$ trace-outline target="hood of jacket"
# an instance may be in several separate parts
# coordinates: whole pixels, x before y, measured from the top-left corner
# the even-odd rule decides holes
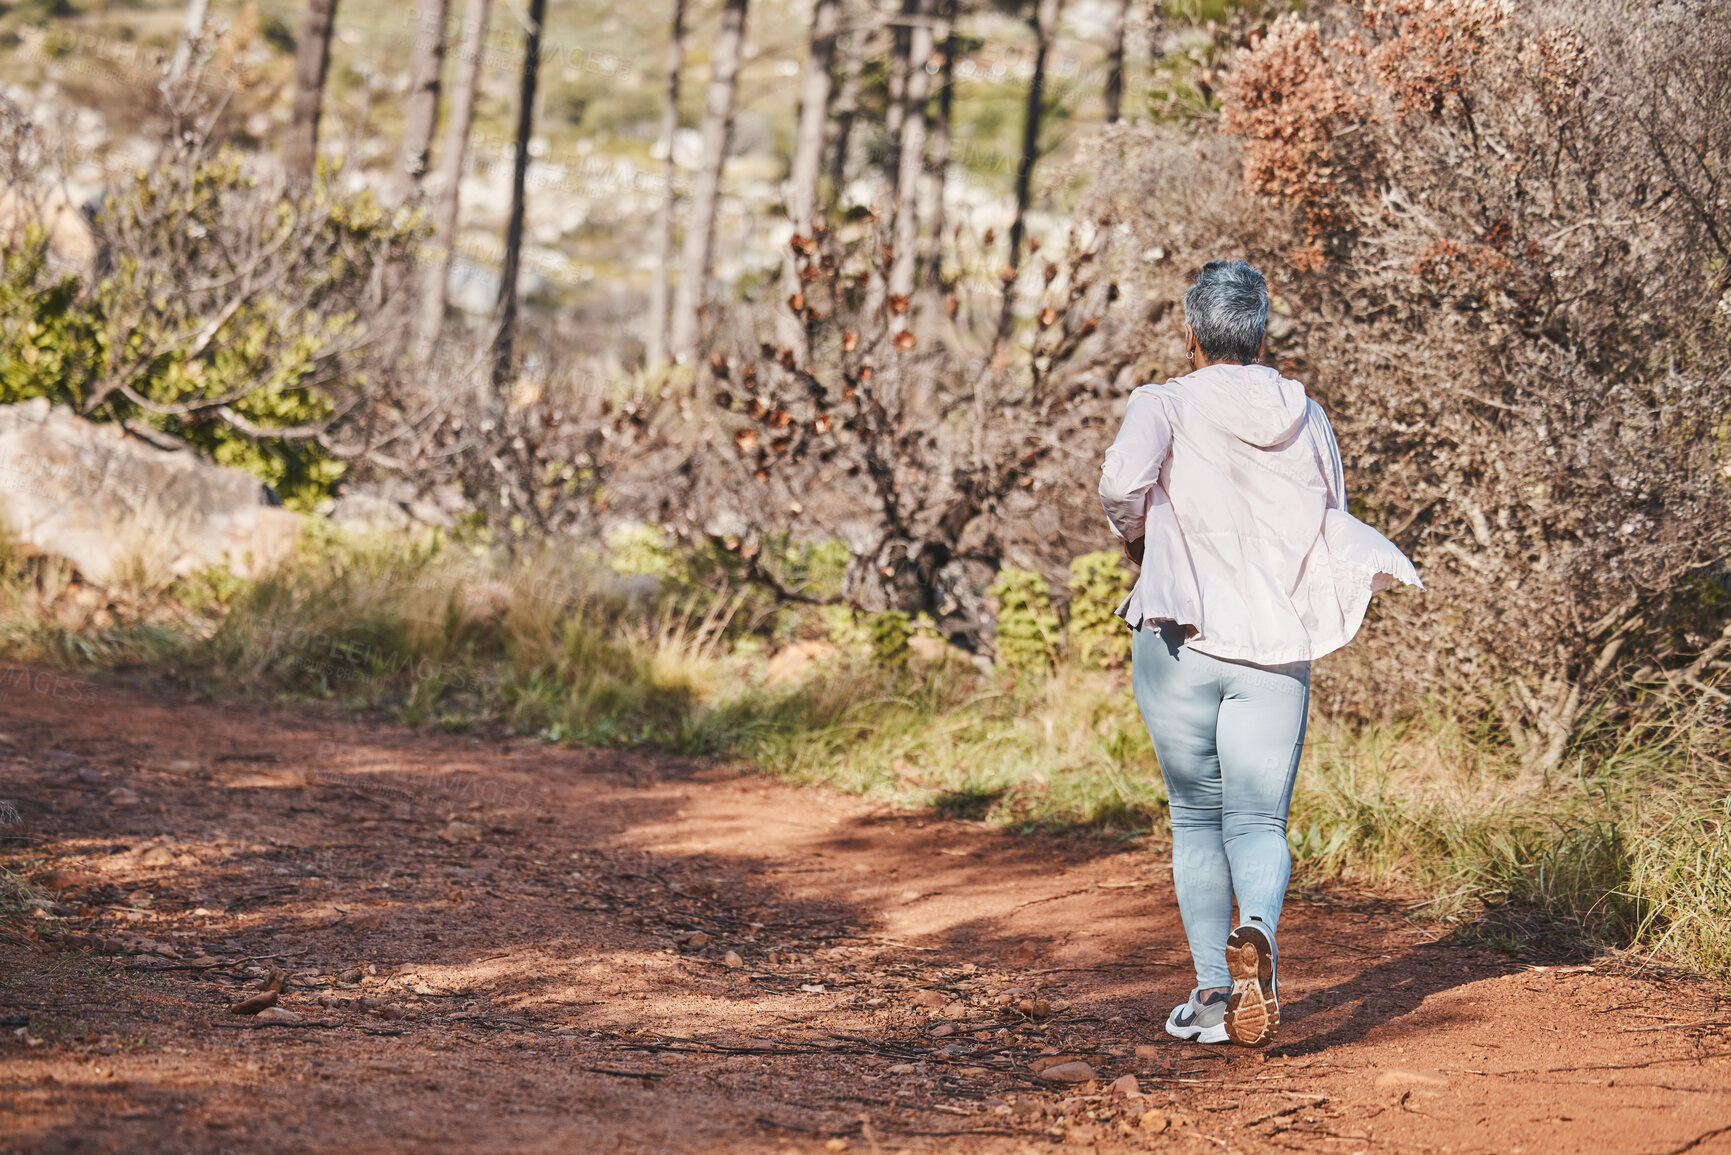
[[[1185,399],[1196,406],[1206,417],[1250,445],[1260,448],[1275,446],[1293,437],[1303,425],[1307,416],[1307,396],[1301,383],[1282,377],[1274,368],[1262,365],[1215,364],[1193,372],[1174,383]]]

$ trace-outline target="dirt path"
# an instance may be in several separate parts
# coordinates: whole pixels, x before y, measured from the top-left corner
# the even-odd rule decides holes
[[[1021,1151],[1052,1146],[1109,1151],[1731,1152],[1731,1026],[1708,990],[1577,969],[1532,969],[1483,950],[1441,945],[1399,917],[1292,906],[1282,927],[1286,1029],[1267,1052],[1179,1045],[1159,1032],[1165,1011],[1188,992],[1190,975],[1162,856],[1071,841],[1011,837],[679,761],[403,729],[233,704],[195,704],[114,685],[32,692],[14,683],[0,728],[0,795],[19,804],[6,857],[54,871],[71,950],[12,934],[0,944],[0,1144],[27,1151]],[[291,974],[281,1004],[300,1021],[274,1024],[226,1012],[279,966]],[[1072,1058],[1092,1065],[1095,1081],[1053,1083],[1034,1069]],[[1113,1092],[1112,1079],[1135,1074],[1139,1098]]]

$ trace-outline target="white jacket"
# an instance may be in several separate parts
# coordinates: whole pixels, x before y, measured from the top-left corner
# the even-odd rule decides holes
[[[1101,501],[1115,534],[1126,540],[1145,537],[1143,570],[1118,612],[1132,626],[1163,619],[1195,627],[1189,646],[1214,657],[1266,665],[1312,660],[1345,645],[1358,632],[1371,596],[1399,582],[1423,588],[1414,567],[1394,544],[1347,512],[1341,459],[1327,417],[1301,386],[1268,366],[1212,365],[1161,385],[1145,384],[1131,394],[1120,433],[1106,455],[1100,486]]]

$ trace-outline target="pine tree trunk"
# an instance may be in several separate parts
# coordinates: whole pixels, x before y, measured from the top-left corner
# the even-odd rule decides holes
[[[932,26],[933,0],[907,0],[903,10],[918,21],[910,28],[907,76],[904,88],[904,114],[899,152],[899,165],[893,205],[893,261],[889,279],[889,293],[894,297],[907,298],[913,293],[918,252],[918,185],[924,168],[928,101],[930,90],[930,75],[926,66],[932,55],[934,35]],[[906,328],[909,311],[897,313],[896,329]]]
[[[516,131],[512,191],[496,310],[498,327],[494,348],[493,383],[496,388],[502,385],[512,373],[514,336],[518,307],[517,286],[526,213],[526,178],[533,124],[541,45],[547,0],[530,0],[523,59]]]
[[[846,185],[852,130],[858,116],[863,52],[870,35],[868,30],[852,29],[841,37],[842,62],[839,69],[841,77],[833,110],[836,128],[829,173],[832,196],[839,199]]]
[[[890,27],[893,45],[884,124],[884,149],[881,181],[888,198],[893,198],[899,177],[900,148],[906,117],[906,96],[911,45],[910,30],[906,23],[898,22]],[[901,13],[905,19],[917,9],[918,0],[902,0]],[[885,229],[886,241],[891,233]]]
[[[1011,274],[1018,272],[1025,229],[1025,218],[1030,199],[1032,175],[1037,158],[1046,63],[1055,34],[1062,0],[1038,0],[1034,25],[1037,39],[1034,67],[1027,98],[1021,156],[1017,171],[1015,212],[1009,238],[1009,255],[1006,270],[1004,292],[993,361],[1001,363],[1013,326],[1013,309],[1015,294],[1015,279]]]
[[[316,166],[318,129],[321,116],[323,91],[328,71],[330,44],[338,0],[308,0],[307,13],[297,45],[295,68],[295,87],[290,124],[286,140],[284,162],[291,186],[303,187],[311,181]]]
[[[714,46],[703,128],[703,158],[693,191],[692,204],[681,252],[681,266],[672,319],[672,352],[682,361],[695,355],[700,331],[700,310],[704,302],[713,251],[714,231],[722,176],[731,136],[734,103],[747,11],[747,0],[727,0]]]
[[[674,149],[678,128],[678,106],[684,57],[684,23],[687,0],[674,0],[671,35],[666,58],[666,81],[658,141],[665,153],[664,182],[653,225],[651,245],[654,260],[647,334],[645,344],[647,368],[658,369],[667,359],[669,280],[676,167]]]
[[[444,321],[448,276],[456,237],[459,209],[459,189],[478,89],[490,9],[490,0],[466,0],[457,65],[440,165],[437,196],[433,210],[431,251],[425,261],[415,344],[417,359],[424,360],[432,354]]]
[[[812,22],[810,50],[802,81],[800,106],[793,161],[788,184],[787,212],[796,237],[812,238],[831,89],[831,69],[834,61],[840,13],[839,0],[817,0]],[[782,284],[783,306],[778,312],[778,336],[783,344],[793,349],[797,360],[803,363],[806,356],[805,328],[789,300],[801,291],[798,254],[791,243],[784,255]]]
[[[418,194],[422,179],[427,170],[437,118],[444,56],[448,0],[425,0],[418,6],[411,48],[412,61],[410,86],[404,105],[404,125],[397,163],[389,195],[391,202],[399,204]]]
[[[1108,51],[1108,71],[1105,84],[1106,123],[1115,123],[1120,119],[1124,84],[1125,36],[1130,0],[1118,0],[1113,8]]]
[[[947,8],[938,93],[937,112],[931,132],[930,165],[934,187],[933,211],[930,229],[931,245],[923,279],[928,285],[941,286],[943,234],[947,225],[945,207],[947,172],[950,160],[951,136],[954,91],[953,74],[954,60],[958,46],[958,37],[954,26],[955,6],[952,1]]]

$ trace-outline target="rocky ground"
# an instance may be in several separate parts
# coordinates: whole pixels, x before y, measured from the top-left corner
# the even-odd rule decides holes
[[[1282,927],[1285,1030],[1266,1051],[1184,1045],[1163,1036],[1159,1023],[1192,982],[1163,855],[1087,841],[1021,837],[765,780],[729,768],[629,752],[560,749],[495,735],[438,735],[327,714],[208,702],[124,685],[7,675],[0,785],[24,821],[4,829],[7,865],[45,890],[0,941],[0,1146],[17,1151],[1015,1151],[1046,1150],[1731,1153],[1731,1018],[1711,987],[1610,966],[1541,966],[1439,939],[1396,907],[1291,905]]]

